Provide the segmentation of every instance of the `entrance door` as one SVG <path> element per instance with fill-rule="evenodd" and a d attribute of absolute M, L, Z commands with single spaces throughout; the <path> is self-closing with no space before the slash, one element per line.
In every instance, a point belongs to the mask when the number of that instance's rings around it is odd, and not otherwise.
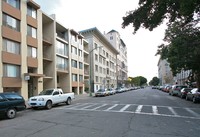
<path fill-rule="evenodd" d="M 28 98 L 32 97 L 33 96 L 34 96 L 33 92 L 34 94 L 34 88 L 33 77 L 30 77 L 29 81 L 28 82 Z"/>

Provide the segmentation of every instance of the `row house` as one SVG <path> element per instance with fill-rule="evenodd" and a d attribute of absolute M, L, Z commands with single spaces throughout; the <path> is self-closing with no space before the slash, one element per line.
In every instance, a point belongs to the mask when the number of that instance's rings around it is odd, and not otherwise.
<path fill-rule="evenodd" d="M 80 34 L 84 36 L 84 38 L 88 41 L 89 45 L 89 57 L 90 71 L 90 79 L 89 83 L 91 92 L 96 92 L 98 89 L 103 88 L 116 88 L 117 86 L 117 79 L 116 75 L 117 71 L 116 69 L 117 61 L 117 56 L 118 52 L 106 38 L 95 26 L 94 28 L 92 28 L 80 31 Z"/>
<path fill-rule="evenodd" d="M 36 95 L 45 88 L 62 88 L 64 92 L 73 92 L 77 94 L 83 93 L 85 89 L 84 84 L 85 86 L 84 80 L 89 78 L 89 71 L 87 71 L 89 67 L 89 53 L 88 42 L 77 32 L 71 29 L 65 27 L 57 21 L 55 15 L 48 16 L 40 10 L 40 6 L 31 0 L 2 0 L 0 3 L 1 12 L 0 17 L 2 21 L 1 26 L 0 40 L 1 44 L 0 49 L 0 72 L 1 76 L 0 81 L 0 92 L 16 92 L 22 95 L 26 99 L 31 96 Z"/>

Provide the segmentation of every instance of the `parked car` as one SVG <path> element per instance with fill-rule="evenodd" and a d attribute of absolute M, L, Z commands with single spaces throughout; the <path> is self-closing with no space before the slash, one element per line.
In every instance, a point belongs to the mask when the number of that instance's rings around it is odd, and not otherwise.
<path fill-rule="evenodd" d="M 114 95 L 116 92 L 113 88 L 110 88 L 108 89 L 109 95 Z"/>
<path fill-rule="evenodd" d="M 21 111 L 26 109 L 25 101 L 24 98 L 16 93 L 7 92 L 5 93 L 0 93 L 0 116 L 5 116 L 10 119 L 11 119 L 15 118 L 18 111 Z"/>
<path fill-rule="evenodd" d="M 53 105 L 54 105 L 62 103 L 67 103 L 65 104 L 70 105 L 72 100 L 73 98 L 74 100 L 74 93 L 63 93 L 62 89 L 57 89 L 54 88 L 50 89 L 46 89 L 41 92 L 40 93 L 38 96 L 34 96 L 30 98 L 29 98 L 28 102 L 29 106 L 33 108 L 34 109 L 38 108 L 39 107 L 46 107 L 47 109 L 51 109 Z"/>
<path fill-rule="evenodd" d="M 182 98 L 186 98 L 187 93 L 193 89 L 191 88 L 184 88 L 180 90 L 182 91 L 181 92 L 180 97 Z"/>
<path fill-rule="evenodd" d="M 186 100 L 192 100 L 193 103 L 195 103 L 199 101 L 200 101 L 200 89 L 196 88 L 193 89 L 187 93 L 186 98 Z"/>
<path fill-rule="evenodd" d="M 121 87 L 118 87 L 114 90 L 116 90 L 116 93 L 122 93 L 123 91 Z"/>
<path fill-rule="evenodd" d="M 187 88 L 187 86 L 181 85 L 173 85 L 169 92 L 169 95 L 175 96 L 174 95 L 180 96 L 181 92 L 180 92 L 182 88 Z"/>
<path fill-rule="evenodd" d="M 95 95 L 96 97 L 101 96 L 105 96 L 109 95 L 109 94 L 107 89 L 100 89 L 96 91 Z"/>

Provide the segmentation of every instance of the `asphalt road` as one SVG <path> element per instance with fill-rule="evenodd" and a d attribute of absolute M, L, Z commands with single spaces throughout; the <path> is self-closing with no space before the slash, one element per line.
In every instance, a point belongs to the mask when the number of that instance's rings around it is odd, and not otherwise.
<path fill-rule="evenodd" d="M 62 105 L 54 107 L 50 110 L 41 109 L 39 110 L 31 110 L 31 109 L 18 113 L 18 115 L 15 119 L 9 120 L 4 119 L 0 121 L 0 137 L 200 137 L 200 104 L 193 104 L 192 102 L 172 96 L 170 96 L 166 93 L 150 88 L 141 89 L 127 92 L 105 97 L 92 97 L 74 101 L 70 106 Z"/>

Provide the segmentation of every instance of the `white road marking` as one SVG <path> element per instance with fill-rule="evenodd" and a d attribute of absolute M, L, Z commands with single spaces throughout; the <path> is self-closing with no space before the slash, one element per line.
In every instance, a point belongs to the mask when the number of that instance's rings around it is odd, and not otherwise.
<path fill-rule="evenodd" d="M 200 117 L 200 115 L 189 108 L 185 108 L 185 110 L 189 112 L 196 117 Z"/>
<path fill-rule="evenodd" d="M 106 109 L 105 111 L 108 111 L 112 109 L 117 106 L 119 105 L 117 104 L 114 105 Z"/>
<path fill-rule="evenodd" d="M 200 108 L 187 108 L 175 107 L 165 106 L 145 105 L 127 104 L 114 104 L 110 107 L 106 109 L 100 109 L 102 110 L 98 109 L 111 104 L 93 103 L 82 103 L 84 104 L 79 103 L 77 104 L 71 105 L 71 107 L 65 106 L 67 107 L 55 108 L 56 109 L 61 109 L 76 110 L 93 111 L 98 112 L 102 111 L 107 112 L 114 112 L 114 113 L 118 112 L 123 113 L 140 114 L 144 115 L 159 116 L 169 117 L 182 118 L 195 119 L 200 120 L 200 114 L 199 114 L 191 109 L 195 109 L 200 110 Z M 175 111 L 177 108 L 180 109 L 182 109 L 190 113 L 193 116 L 185 116 L 177 115 L 179 114 Z M 159 114 L 158 107 L 160 107 L 168 109 L 170 114 Z M 144 106 L 152 107 L 152 112 L 150 113 L 142 112 L 143 105 Z M 134 111 L 129 111 L 126 109 L 130 107 L 131 106 L 137 106 L 136 110 Z M 124 107 L 118 110 L 111 110 L 114 108 L 118 106 L 119 105 L 125 105 Z M 93 106 L 94 106 L 97 105 L 97 107 L 93 108 L 89 108 Z"/>
<path fill-rule="evenodd" d="M 86 109 L 96 105 L 98 104 L 90 104 L 92 105 L 86 106 L 80 109 Z"/>
<path fill-rule="evenodd" d="M 157 115 L 158 113 L 158 111 L 157 106 L 152 106 L 152 108 L 153 114 Z"/>
<path fill-rule="evenodd" d="M 135 112 L 138 113 L 140 113 L 143 107 L 143 105 L 139 105 L 136 110 Z"/>
<path fill-rule="evenodd" d="M 126 110 L 130 105 L 128 103 L 127 105 L 120 109 L 119 112 L 122 112 Z"/>
<path fill-rule="evenodd" d="M 168 107 L 169 111 L 170 110 L 173 115 L 178 116 L 178 115 L 174 110 L 172 107 Z"/>
<path fill-rule="evenodd" d="M 96 110 L 107 105 L 108 104 L 104 104 L 102 105 L 92 109 L 90 110 Z"/>

